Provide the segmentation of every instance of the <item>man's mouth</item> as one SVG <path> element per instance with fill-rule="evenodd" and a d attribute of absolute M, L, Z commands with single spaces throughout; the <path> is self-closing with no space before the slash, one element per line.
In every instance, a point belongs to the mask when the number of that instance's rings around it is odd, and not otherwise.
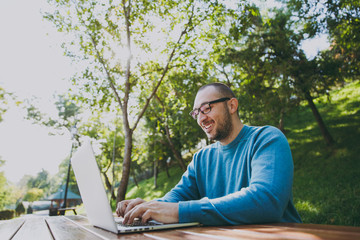
<path fill-rule="evenodd" d="M 210 129 L 214 124 L 214 122 L 212 121 L 208 122 L 205 122 L 201 124 L 202 127 L 207 133 L 209 129 L 210 131 Z"/>

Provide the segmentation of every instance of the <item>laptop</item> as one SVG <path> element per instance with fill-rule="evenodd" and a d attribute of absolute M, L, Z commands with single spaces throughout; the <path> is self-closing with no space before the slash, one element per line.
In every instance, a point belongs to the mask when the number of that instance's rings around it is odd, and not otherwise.
<path fill-rule="evenodd" d="M 114 217 L 102 180 L 92 147 L 90 141 L 86 140 L 83 144 L 75 153 L 71 160 L 72 165 L 75 175 L 80 193 L 87 215 L 89 222 L 94 226 L 117 234 L 124 233 L 138 232 L 165 229 L 171 229 L 183 227 L 197 226 L 200 224 L 196 222 L 185 223 L 165 224 L 151 220 L 148 224 L 144 225 L 125 226 L 120 223 L 122 219 Z"/>

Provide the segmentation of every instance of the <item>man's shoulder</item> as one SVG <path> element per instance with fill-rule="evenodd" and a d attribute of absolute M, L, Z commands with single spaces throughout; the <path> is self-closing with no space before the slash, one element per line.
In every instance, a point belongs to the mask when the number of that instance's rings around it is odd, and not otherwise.
<path fill-rule="evenodd" d="M 277 128 L 273 126 L 269 125 L 264 125 L 266 126 L 248 126 L 249 130 L 249 132 L 251 135 L 256 134 L 282 134 L 280 135 L 284 134 Z"/>
<path fill-rule="evenodd" d="M 267 125 L 263 126 L 251 126 L 249 127 L 247 139 L 250 139 L 250 141 L 256 142 L 260 141 L 261 142 L 272 139 L 281 139 L 285 140 L 286 138 L 282 131 L 277 128 L 273 126 Z"/>

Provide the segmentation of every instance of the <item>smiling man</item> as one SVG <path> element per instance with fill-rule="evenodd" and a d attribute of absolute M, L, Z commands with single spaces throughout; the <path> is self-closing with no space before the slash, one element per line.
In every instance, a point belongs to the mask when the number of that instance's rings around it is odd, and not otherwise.
<path fill-rule="evenodd" d="M 187 222 L 199 222 L 206 225 L 233 225 L 278 222 L 302 222 L 292 202 L 293 162 L 289 145 L 285 136 L 277 128 L 269 126 L 255 127 L 244 125 L 241 121 L 238 114 L 238 101 L 230 88 L 220 83 L 213 83 L 204 86 L 199 89 L 194 102 L 194 107 L 190 114 L 194 118 L 210 140 L 215 140 L 216 142 L 202 149 L 196 153 L 179 183 L 168 193 L 163 198 L 147 202 L 141 199 L 125 200 L 118 203 L 117 214 L 124 217 L 124 223 L 132 223 L 135 218 L 141 218 L 143 222 L 153 219 L 164 223 Z"/>

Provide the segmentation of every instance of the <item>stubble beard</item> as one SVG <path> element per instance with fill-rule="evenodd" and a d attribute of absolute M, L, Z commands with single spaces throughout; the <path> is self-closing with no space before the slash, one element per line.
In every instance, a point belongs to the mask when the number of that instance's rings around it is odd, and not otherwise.
<path fill-rule="evenodd" d="M 227 108 L 225 108 L 225 112 L 224 119 L 223 121 L 218 123 L 218 127 L 216 132 L 214 136 L 208 136 L 209 141 L 210 140 L 213 140 L 220 141 L 227 138 L 230 134 L 232 130 L 232 127 L 231 116 Z"/>

